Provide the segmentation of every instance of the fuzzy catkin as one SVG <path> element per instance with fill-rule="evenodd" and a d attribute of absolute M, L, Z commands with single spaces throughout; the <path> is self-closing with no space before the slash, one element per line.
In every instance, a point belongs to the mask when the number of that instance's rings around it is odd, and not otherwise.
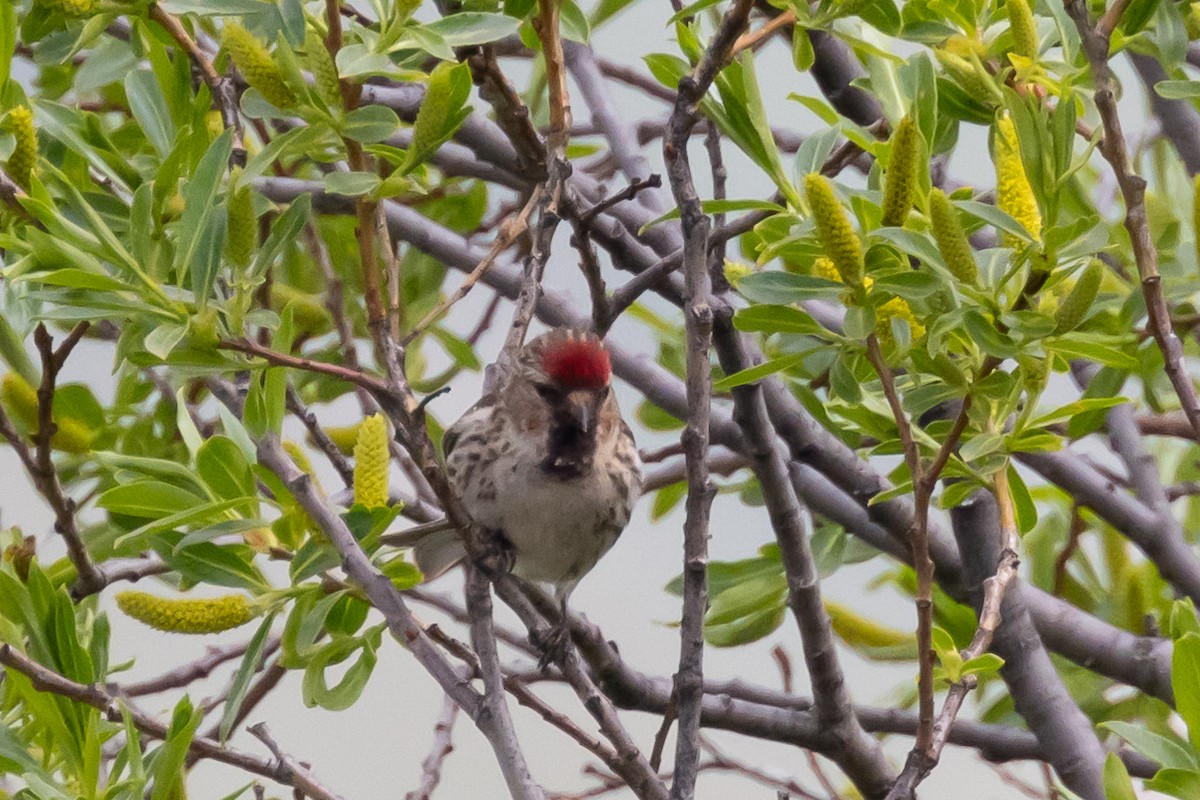
<path fill-rule="evenodd" d="M 254 88 L 270 103 L 281 110 L 296 105 L 297 98 L 284 81 L 281 71 L 262 42 L 238 23 L 228 21 L 222 31 L 222 44 L 249 85 Z"/>
<path fill-rule="evenodd" d="M 389 458 L 387 425 L 381 415 L 376 414 L 365 419 L 359 429 L 354 451 L 355 462 L 354 469 L 354 490 L 355 504 L 360 504 L 369 509 L 386 507 L 388 503 L 388 478 Z"/>
<path fill-rule="evenodd" d="M 862 286 L 865 269 L 865 264 L 862 244 L 845 211 L 837 199 L 831 183 L 824 176 L 814 173 L 805 177 L 806 194 L 811 207 L 819 239 L 827 257 L 831 260 L 843 282 L 850 286 Z"/>
<path fill-rule="evenodd" d="M 1036 20 L 1032 10 L 1027 0 L 1006 0 L 1006 9 L 1013 41 L 1012 52 L 1025 58 L 1033 60 L 1038 56 L 1039 42 Z"/>
<path fill-rule="evenodd" d="M 338 71 L 323 40 L 314 31 L 310 30 L 306 34 L 303 64 L 313 76 L 318 95 L 330 108 L 341 108 L 342 101 Z"/>
<path fill-rule="evenodd" d="M 29 191 L 33 172 L 37 157 L 37 140 L 30 107 L 19 105 L 8 111 L 5 127 L 12 132 L 16 144 L 6 163 L 6 170 L 11 178 L 22 188 Z"/>
<path fill-rule="evenodd" d="M 258 228 L 254 210 L 252 190 L 249 185 L 242 185 L 232 190 L 227 201 L 227 223 L 226 256 L 230 263 L 238 267 L 248 267 L 258 246 Z"/>
<path fill-rule="evenodd" d="M 997 180 L 997 206 L 1021 224 L 1035 240 L 1041 239 L 1042 221 L 1038 204 L 1021 159 L 1020 147 L 1014 122 L 1006 115 L 996 119 L 995 160 Z M 1005 236 L 1006 242 L 1014 248 L 1021 243 L 1012 236 Z"/>
<path fill-rule="evenodd" d="M 1104 273 L 1104 266 L 1099 260 L 1093 260 L 1087 266 L 1067 296 L 1058 307 L 1055 316 L 1055 334 L 1061 334 L 1073 330 L 1083 321 L 1097 297 Z"/>
<path fill-rule="evenodd" d="M 976 70 L 975 66 L 968 60 L 943 48 L 934 48 L 934 54 L 946 75 L 954 81 L 974 99 L 986 105 L 993 105 L 995 101 L 994 89 L 987 82 Z"/>
<path fill-rule="evenodd" d="M 882 226 L 902 226 L 907 219 L 916 198 L 919 139 L 920 134 L 914 119 L 908 114 L 898 124 L 891 139 L 891 152 L 885 177 L 882 207 Z"/>
<path fill-rule="evenodd" d="M 962 226 L 957 210 L 942 190 L 935 188 L 930 192 L 929 205 L 931 227 L 940 252 L 949 270 L 957 280 L 966 285 L 976 285 L 978 278 L 978 270 L 970 243 Z"/>
<path fill-rule="evenodd" d="M 249 622 L 255 615 L 249 601 L 242 595 L 233 594 L 211 599 L 177 599 L 161 597 L 140 591 L 125 591 L 116 595 L 117 606 L 127 615 L 155 629 L 170 632 L 193 634 L 214 633 L 231 629 Z"/>
<path fill-rule="evenodd" d="M 881 346 L 885 349 L 896 346 L 895 339 L 891 324 L 891 319 L 901 319 L 907 322 L 910 330 L 912 340 L 916 341 L 925 335 L 926 329 L 916 318 L 907 302 L 901 298 L 893 298 L 885 303 L 876 310 L 876 327 L 875 332 Z"/>

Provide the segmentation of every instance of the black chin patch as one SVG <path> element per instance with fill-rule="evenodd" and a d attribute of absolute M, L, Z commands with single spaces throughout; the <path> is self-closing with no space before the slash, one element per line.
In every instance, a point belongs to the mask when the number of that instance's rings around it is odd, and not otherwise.
<path fill-rule="evenodd" d="M 565 479 L 579 477 L 590 465 L 595 448 L 595 437 L 574 424 L 564 423 L 552 425 L 548 432 L 547 456 L 541 464 L 543 471 L 556 478 Z"/>

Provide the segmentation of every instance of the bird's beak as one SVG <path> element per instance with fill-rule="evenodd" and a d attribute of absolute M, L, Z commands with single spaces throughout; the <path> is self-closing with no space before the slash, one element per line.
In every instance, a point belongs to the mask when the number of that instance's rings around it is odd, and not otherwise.
<path fill-rule="evenodd" d="M 589 433 L 595 421 L 594 399 L 589 392 L 577 391 L 569 394 L 567 400 L 570 417 L 581 432 Z"/>

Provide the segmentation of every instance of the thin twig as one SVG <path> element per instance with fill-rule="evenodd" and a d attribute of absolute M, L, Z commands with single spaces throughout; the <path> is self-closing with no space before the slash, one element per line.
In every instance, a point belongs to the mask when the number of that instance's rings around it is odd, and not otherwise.
<path fill-rule="evenodd" d="M 97 685 L 86 685 L 75 682 L 35 662 L 8 644 L 2 644 L 0 648 L 0 663 L 25 675 L 38 691 L 51 693 L 97 709 L 111 722 L 122 723 L 122 705 L 126 708 L 135 727 L 144 734 L 159 740 L 167 740 L 168 727 L 135 708 L 122 702 Z M 342 800 L 339 796 L 318 782 L 309 770 L 298 765 L 286 756 L 269 761 L 221 744 L 211 738 L 197 737 L 189 743 L 189 751 L 203 758 L 214 760 L 301 790 L 313 800 Z"/>
<path fill-rule="evenodd" d="M 467 276 L 457 290 L 441 302 L 433 309 L 407 334 L 400 341 L 400 346 L 405 347 L 417 338 L 456 303 L 463 299 L 478 282 L 500 254 L 507 250 L 514 242 L 528 230 L 530 216 L 541 200 L 542 188 L 537 186 L 518 213 L 501 224 L 498 235 L 485 256 Z"/>
<path fill-rule="evenodd" d="M 432 793 L 440 783 L 443 766 L 447 757 L 453 750 L 453 729 L 459 708 L 449 696 L 445 696 L 442 711 L 434 725 L 434 740 L 429 753 L 423 761 L 420 785 L 416 790 L 408 792 L 405 796 L 405 800 L 431 800 Z"/>
<path fill-rule="evenodd" d="M 209 56 L 195 41 L 177 18 L 155 2 L 150 4 L 147 11 L 149 18 L 158 23 L 182 48 L 201 75 L 221 113 L 222 123 L 225 128 L 233 131 L 233 147 L 230 158 L 230 166 L 243 166 L 246 162 L 243 127 L 238 110 L 238 97 L 234 83 L 217 72 Z"/>
<path fill-rule="evenodd" d="M 1001 623 L 1001 607 L 1008 587 L 1016 578 L 1019 559 L 1017 551 L 1021 543 L 1006 469 L 1000 469 L 993 477 L 993 490 L 1000 512 L 1001 552 L 995 573 L 984 581 L 984 594 L 977 627 L 971 642 L 960 654 L 965 663 L 985 653 L 990 646 L 994 635 Z M 977 677 L 971 673 L 952 684 L 935 723 L 928 749 L 914 747 L 900 776 L 887 796 L 887 800 L 908 800 L 914 796 L 916 787 L 936 765 L 948 740 L 950 730 L 966 696 L 977 684 Z"/>
<path fill-rule="evenodd" d="M 1196 437 L 1200 439 L 1200 402 L 1192 378 L 1185 365 L 1182 343 L 1173 328 L 1158 269 L 1158 253 L 1149 227 L 1145 202 L 1145 180 L 1133 171 L 1114 92 L 1114 79 L 1109 63 L 1110 36 L 1128 3 L 1116 2 L 1095 27 L 1090 22 L 1088 4 L 1082 0 L 1067 0 L 1065 7 L 1079 31 L 1083 50 L 1089 62 L 1095 87 L 1094 102 L 1101 118 L 1104 133 L 1099 149 L 1111 166 L 1125 202 L 1125 222 L 1139 275 L 1148 318 L 1148 326 L 1164 359 L 1164 368 L 1173 386 Z"/>
<path fill-rule="evenodd" d="M 682 438 L 687 474 L 686 516 L 684 525 L 683 608 L 680 629 L 680 658 L 674 681 L 678 722 L 671 800 L 683 800 L 694 796 L 700 755 L 699 734 L 703 685 L 703 621 L 708 601 L 707 577 L 709 521 L 715 489 L 708 474 L 711 395 L 711 354 L 713 326 L 712 279 L 709 269 L 710 220 L 704 212 L 695 184 L 687 149 L 692 130 L 698 120 L 698 107 L 719 71 L 729 62 L 736 37 L 745 29 L 754 0 L 738 0 L 725 15 L 693 71 L 680 78 L 677 97 L 663 141 L 663 151 L 672 193 L 681 215 L 684 242 L 682 258 L 685 284 L 686 392 L 690 411 Z"/>

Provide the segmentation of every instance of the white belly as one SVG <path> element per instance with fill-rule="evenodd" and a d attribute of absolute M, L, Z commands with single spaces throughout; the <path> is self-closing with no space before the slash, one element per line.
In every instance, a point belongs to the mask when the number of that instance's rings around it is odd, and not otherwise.
<path fill-rule="evenodd" d="M 561 480 L 545 473 L 540 466 L 543 455 L 516 446 L 489 463 L 466 464 L 466 455 L 455 449 L 447 464 L 465 505 L 477 524 L 502 533 L 515 549 L 514 573 L 526 579 L 568 587 L 573 586 L 614 543 L 629 519 L 631 509 L 638 496 L 639 482 L 636 471 L 618 477 L 593 469 L 576 478 Z M 611 463 L 604 453 L 597 453 L 596 462 Z"/>

